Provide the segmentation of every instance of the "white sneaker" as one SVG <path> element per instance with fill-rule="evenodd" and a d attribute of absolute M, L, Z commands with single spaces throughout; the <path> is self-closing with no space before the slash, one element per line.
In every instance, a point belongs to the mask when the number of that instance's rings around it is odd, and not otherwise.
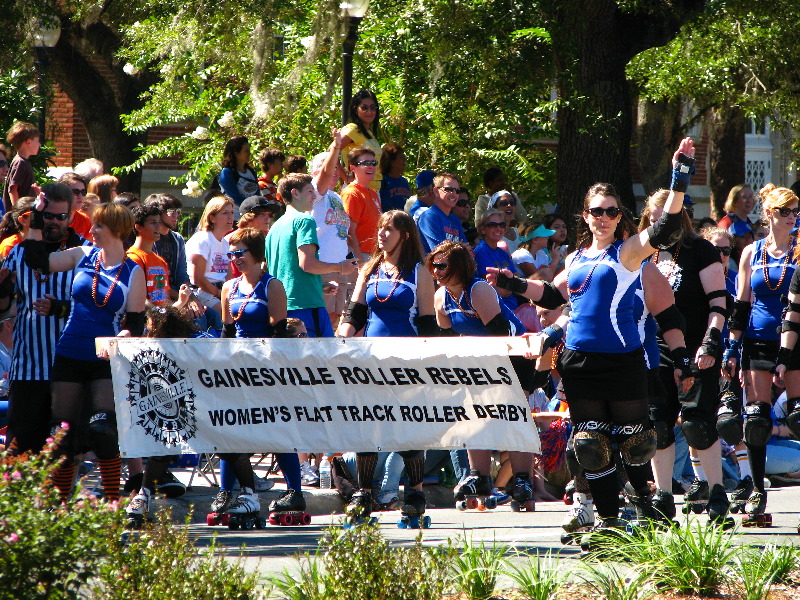
<path fill-rule="evenodd" d="M 301 480 L 303 484 L 310 485 L 314 485 L 319 483 L 319 476 L 315 473 L 313 468 L 308 461 L 300 464 L 301 472 Z"/>
<path fill-rule="evenodd" d="M 256 492 L 260 492 L 267 491 L 273 488 L 275 484 L 273 481 L 254 475 L 254 483 Z"/>
<path fill-rule="evenodd" d="M 236 499 L 228 508 L 228 514 L 243 514 L 258 513 L 260 509 L 260 505 L 258 497 L 251 488 L 244 487 Z"/>
<path fill-rule="evenodd" d="M 574 505 L 568 511 L 562 524 L 562 528 L 569 533 L 575 532 L 581 529 L 592 526 L 595 522 L 593 504 L 588 498 L 586 494 L 577 493 Z"/>

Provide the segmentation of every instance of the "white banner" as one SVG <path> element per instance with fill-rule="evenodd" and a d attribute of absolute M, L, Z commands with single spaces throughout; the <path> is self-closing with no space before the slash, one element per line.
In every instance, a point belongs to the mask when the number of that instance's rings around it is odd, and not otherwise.
<path fill-rule="evenodd" d="M 507 355 L 512 349 L 504 338 L 197 339 L 110 338 L 109 343 L 121 452 L 125 458 L 196 452 L 329 452 L 467 448 L 539 452 L 539 439 L 529 406 Z"/>

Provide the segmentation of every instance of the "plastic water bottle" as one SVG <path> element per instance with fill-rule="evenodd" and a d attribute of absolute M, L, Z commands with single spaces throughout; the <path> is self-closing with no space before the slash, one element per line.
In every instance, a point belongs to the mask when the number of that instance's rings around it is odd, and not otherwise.
<path fill-rule="evenodd" d="M 327 455 L 323 455 L 322 459 L 319 466 L 319 475 L 320 489 L 332 489 L 331 465 L 328 459 Z"/>

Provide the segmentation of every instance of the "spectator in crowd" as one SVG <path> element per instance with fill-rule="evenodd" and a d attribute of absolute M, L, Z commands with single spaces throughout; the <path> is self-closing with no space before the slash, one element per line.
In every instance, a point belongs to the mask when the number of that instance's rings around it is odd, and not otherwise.
<path fill-rule="evenodd" d="M 268 271 L 283 283 L 287 297 L 287 315 L 301 320 L 305 324 L 310 337 L 333 337 L 333 331 L 323 298 L 321 274 L 339 271 L 340 275 L 351 273 L 356 269 L 357 261 L 346 259 L 337 263 L 329 263 L 318 260 L 319 245 L 314 218 L 307 213 L 313 206 L 315 195 L 311 175 L 291 174 L 280 180 L 278 186 L 279 200 L 288 206 L 286 212 L 272 227 L 266 239 L 266 262 Z"/>
<path fill-rule="evenodd" d="M 24 197 L 19 200 L 11 211 L 4 214 L 0 223 L 0 258 L 6 258 L 13 247 L 23 241 L 27 236 L 29 230 L 31 214 L 35 198 L 29 197 Z"/>
<path fill-rule="evenodd" d="M 16 154 L 11 162 L 3 191 L 3 198 L 4 212 L 10 212 L 13 206 L 21 197 L 34 195 L 39 192 L 35 184 L 34 171 L 29 159 L 39 153 L 40 145 L 40 133 L 36 126 L 26 122 L 18 121 L 8 130 L 7 141 L 14 147 Z"/>
<path fill-rule="evenodd" d="M 486 193 L 478 196 L 475 206 L 475 222 L 477 223 L 485 210 L 489 207 L 490 198 L 499 191 L 508 189 L 507 181 L 504 173 L 499 167 L 490 167 L 484 174 L 483 181 Z M 527 216 L 527 212 L 516 194 L 512 192 L 511 194 L 516 201 L 514 208 L 515 221 L 523 222 Z"/>
<path fill-rule="evenodd" d="M 754 233 L 752 228 L 747 222 L 740 220 L 735 220 L 727 229 L 728 233 L 732 235 L 734 240 L 734 248 L 730 258 L 732 259 L 730 267 L 733 271 L 738 273 L 739 263 L 744 250 L 754 242 Z"/>
<path fill-rule="evenodd" d="M 492 209 L 500 212 L 504 219 L 506 226 L 501 244 L 505 246 L 509 253 L 513 253 L 519 244 L 518 233 L 515 227 L 517 223 L 515 217 L 515 208 L 518 203 L 516 197 L 506 190 L 500 190 L 491 196 L 487 209 Z"/>
<path fill-rule="evenodd" d="M 225 237 L 233 228 L 234 212 L 233 202 L 224 196 L 217 196 L 208 202 L 201 217 L 197 232 L 186 243 L 187 268 L 191 283 L 198 287 L 197 298 L 208 309 L 216 310 L 219 306 L 222 286 L 228 277 L 229 263 L 227 256 L 229 245 Z"/>
<path fill-rule="evenodd" d="M 218 180 L 219 185 L 222 191 L 233 203 L 235 207 L 235 216 L 237 220 L 240 215 L 239 208 L 244 199 L 250 196 L 260 194 L 260 188 L 257 175 L 250 165 L 251 150 L 248 138 L 240 135 L 229 139 L 224 148 L 222 162 L 222 168 Z"/>
<path fill-rule="evenodd" d="M 433 182 L 437 172 L 430 170 L 422 170 L 415 178 L 415 184 L 417 191 L 416 195 L 411 197 L 406 201 L 405 210 L 418 221 L 420 214 L 433 205 L 435 198 Z"/>
<path fill-rule="evenodd" d="M 88 181 L 87 193 L 98 196 L 100 204 L 107 204 L 113 201 L 117 194 L 117 190 L 119 183 L 119 179 L 112 175 L 100 175 Z"/>
<path fill-rule="evenodd" d="M 298 173 L 305 174 L 307 171 L 307 160 L 304 156 L 300 155 L 290 155 L 286 160 L 285 166 L 285 170 L 287 174 L 292 173 Z"/>
<path fill-rule="evenodd" d="M 285 155 L 280 150 L 273 148 L 265 148 L 259 155 L 258 159 L 264 174 L 258 178 L 258 183 L 261 190 L 261 195 L 269 200 L 277 201 L 277 186 L 275 182 L 276 177 L 280 177 L 283 171 L 283 166 L 286 159 Z"/>
<path fill-rule="evenodd" d="M 379 163 L 379 170 L 382 176 L 382 182 L 380 190 L 380 195 L 383 213 L 392 210 L 403 210 L 406 202 L 411 195 L 409 181 L 403 176 L 406 165 L 406 158 L 402 147 L 395 143 L 387 143 L 383 147 Z"/>
<path fill-rule="evenodd" d="M 9 170 L 10 158 L 10 153 L 8 148 L 4 144 L 0 143 L 0 192 L 1 194 L 6 182 L 6 178 Z"/>
<path fill-rule="evenodd" d="M 87 180 L 82 176 L 72 172 L 68 172 L 61 175 L 58 182 L 69 186 L 73 194 L 74 201 L 73 202 L 70 220 L 70 227 L 83 238 L 91 241 L 89 231 L 91 227 L 91 220 L 88 215 L 84 210 L 84 203 L 87 193 Z"/>
<path fill-rule="evenodd" d="M 178 299 L 181 286 L 190 282 L 187 267 L 185 241 L 182 235 L 177 231 L 182 212 L 182 202 L 177 198 L 169 194 L 151 194 L 145 200 L 145 205 L 154 205 L 159 208 L 161 220 L 160 237 L 154 242 L 153 251 L 162 258 L 168 264 L 169 280 L 170 286 L 168 292 L 170 300 L 174 301 Z"/>
<path fill-rule="evenodd" d="M 95 158 L 89 158 L 75 165 L 73 171 L 84 178 L 87 182 L 104 174 L 104 166 L 102 162 Z"/>
<path fill-rule="evenodd" d="M 345 168 L 348 172 L 353 161 L 350 157 L 351 152 L 357 148 L 365 147 L 371 150 L 374 157 L 379 161 L 382 153 L 380 121 L 380 108 L 377 98 L 373 92 L 362 89 L 353 96 L 349 108 L 350 122 L 341 130 L 342 140 L 342 149 L 341 153 Z M 377 192 L 381 189 L 382 174 L 378 170 L 368 186 Z"/>
<path fill-rule="evenodd" d="M 481 240 L 474 250 L 474 256 L 478 277 L 485 278 L 487 266 L 499 269 L 508 269 L 514 272 L 514 265 L 512 258 L 507 249 L 499 245 L 505 231 L 505 220 L 500 212 L 489 208 L 483 215 L 477 229 Z M 513 311 L 518 307 L 517 297 L 507 290 L 496 290 L 505 305 Z"/>
<path fill-rule="evenodd" d="M 355 182 L 347 186 L 342 193 L 342 199 L 345 210 L 350 218 L 349 242 L 351 247 L 355 249 L 356 257 L 363 261 L 367 261 L 376 248 L 377 240 L 377 225 L 381 212 L 381 205 L 378 192 L 370 186 L 376 174 L 378 162 L 373 151 L 366 147 L 359 147 L 350 152 L 348 160 L 350 170 L 355 176 Z"/>
<path fill-rule="evenodd" d="M 282 204 L 276 200 L 271 202 L 259 194 L 245 199 L 240 206 L 241 216 L 237 224 L 237 229 L 227 235 L 225 239 L 229 241 L 232 235 L 240 229 L 250 228 L 254 228 L 260 231 L 265 235 L 268 233 L 274 218 L 279 214 L 282 208 Z M 231 277 L 237 277 L 242 274 L 237 271 L 235 262 L 231 262 Z"/>
<path fill-rule="evenodd" d="M 470 193 L 467 188 L 459 188 L 458 199 L 451 212 L 458 217 L 461 222 L 467 241 L 473 248 L 476 245 L 478 233 L 476 228 L 469 223 L 472 213 Z"/>
<path fill-rule="evenodd" d="M 730 191 L 722 209 L 727 213 L 717 222 L 718 228 L 727 229 L 736 221 L 742 221 L 752 228 L 754 224 L 749 217 L 755 205 L 755 194 L 752 188 L 746 184 L 740 184 L 733 187 Z"/>
<path fill-rule="evenodd" d="M 161 210 L 156 204 L 150 204 L 143 206 L 136 206 L 132 211 L 136 235 L 134 243 L 127 251 L 127 257 L 137 264 L 145 274 L 148 301 L 157 306 L 166 305 L 169 301 L 169 269 L 165 260 L 153 251 L 154 246 L 161 236 Z"/>
<path fill-rule="evenodd" d="M 120 204 L 126 207 L 130 210 L 141 204 L 140 199 L 138 195 L 131 192 L 124 192 L 118 194 L 114 197 L 113 202 Z"/>
<path fill-rule="evenodd" d="M 710 217 L 703 217 L 697 221 L 696 230 L 699 233 L 704 229 L 711 227 L 712 228 L 717 228 L 717 221 Z"/>
<path fill-rule="evenodd" d="M 467 242 L 459 217 L 450 213 L 458 200 L 459 180 L 455 174 L 445 172 L 439 174 L 433 179 L 434 193 L 434 205 L 420 215 L 417 221 L 425 255 L 440 243 L 444 241 L 454 241 Z"/>
<path fill-rule="evenodd" d="M 556 231 L 548 240 L 545 250 L 552 259 L 552 252 L 559 249 L 560 260 L 556 269 L 556 274 L 564 269 L 564 262 L 568 252 L 568 228 L 564 218 L 554 213 L 550 213 L 545 215 L 542 219 L 542 224 L 545 228 Z"/>
<path fill-rule="evenodd" d="M 560 246 L 555 246 L 550 253 L 546 249 L 550 237 L 556 233 L 554 229 L 549 229 L 543 225 L 537 225 L 534 221 L 526 220 L 519 228 L 519 246 L 511 255 L 517 272 L 527 278 L 533 278 L 552 281 L 557 272 L 558 266 L 561 261 Z"/>

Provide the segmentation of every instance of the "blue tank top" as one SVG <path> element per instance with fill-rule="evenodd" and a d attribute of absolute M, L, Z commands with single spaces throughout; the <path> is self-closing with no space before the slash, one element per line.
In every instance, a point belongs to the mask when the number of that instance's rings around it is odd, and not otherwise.
<path fill-rule="evenodd" d="M 658 326 L 654 317 L 647 308 L 644 289 L 640 278 L 636 287 L 633 308 L 639 334 L 643 346 L 646 366 L 648 370 L 653 369 L 658 369 L 660 361 L 660 351 L 657 338 Z"/>
<path fill-rule="evenodd" d="M 746 334 L 747 338 L 769 341 L 779 340 L 781 335 L 777 332 L 781 322 L 781 316 L 785 305 L 781 301 L 781 296 L 789 294 L 789 287 L 796 265 L 793 255 L 794 251 L 794 244 L 790 247 L 786 255 L 780 258 L 773 257 L 768 251 L 764 253 L 768 239 L 763 239 L 754 243 L 752 256 L 750 261 L 751 273 L 750 282 L 753 296 L 752 309 Z"/>
<path fill-rule="evenodd" d="M 422 266 L 419 262 L 410 273 L 402 273 L 398 278 L 394 278 L 388 274 L 380 267 L 369 276 L 366 283 L 366 301 L 369 311 L 367 323 L 364 333 L 365 337 L 416 337 L 418 333 L 414 320 L 418 314 L 417 289 L 417 270 Z"/>
<path fill-rule="evenodd" d="M 490 336 L 486 327 L 472 305 L 471 298 L 475 285 L 489 285 L 485 280 L 476 277 L 467 286 L 460 298 L 456 299 L 445 289 L 444 310 L 450 319 L 453 330 L 457 333 L 464 336 Z M 498 294 L 498 302 L 501 313 L 510 323 L 511 335 L 520 336 L 526 333 L 526 329 L 512 311 L 503 303 Z"/>
<path fill-rule="evenodd" d="M 128 257 L 122 263 L 105 269 L 99 261 L 101 248 L 87 246 L 82 248 L 87 254 L 79 262 L 75 269 L 75 276 L 72 287 L 72 307 L 68 320 L 57 345 L 56 354 L 79 360 L 103 360 L 96 356 L 95 345 L 95 337 L 115 337 L 121 329 L 121 321 L 126 311 L 131 278 L 134 271 L 141 268 Z M 96 289 L 93 294 L 93 287 L 96 279 Z"/>
<path fill-rule="evenodd" d="M 274 277 L 267 273 L 264 274 L 256 284 L 250 294 L 244 294 L 238 289 L 243 276 L 235 279 L 228 297 L 229 309 L 234 319 L 237 338 L 252 338 L 273 337 L 274 329 L 269 321 L 268 292 L 268 285 Z"/>
<path fill-rule="evenodd" d="M 567 263 L 569 295 L 572 307 L 565 345 L 568 349 L 587 352 L 626 353 L 641 348 L 642 342 L 632 308 L 641 271 L 629 271 L 619 262 L 619 251 L 622 245 L 622 240 L 617 240 L 601 252 L 587 256 L 587 249 L 580 249 Z"/>

